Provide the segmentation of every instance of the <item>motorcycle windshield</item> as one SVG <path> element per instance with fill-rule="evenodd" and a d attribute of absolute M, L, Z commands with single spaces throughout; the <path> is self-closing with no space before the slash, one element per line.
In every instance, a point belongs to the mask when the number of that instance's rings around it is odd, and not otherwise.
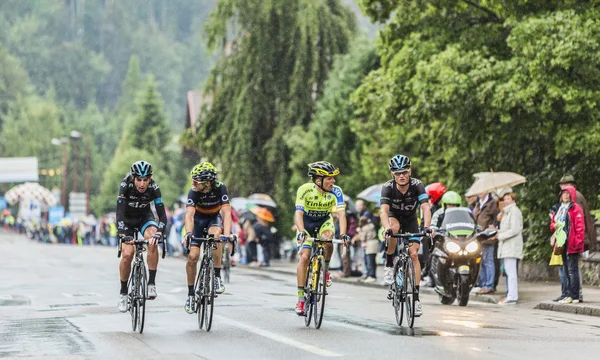
<path fill-rule="evenodd" d="M 457 236 L 469 236 L 473 234 L 476 229 L 476 225 L 472 216 L 468 208 L 450 208 L 446 209 L 444 219 L 442 223 L 441 228 L 446 230 L 450 235 Z"/>

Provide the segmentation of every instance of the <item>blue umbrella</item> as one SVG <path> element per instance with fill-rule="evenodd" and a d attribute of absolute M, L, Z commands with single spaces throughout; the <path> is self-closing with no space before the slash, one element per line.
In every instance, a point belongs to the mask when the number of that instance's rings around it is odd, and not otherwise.
<path fill-rule="evenodd" d="M 383 184 L 379 184 L 373 185 L 360 192 L 356 197 L 370 202 L 376 203 L 379 203 L 381 196 L 381 191 L 384 184 L 382 183 Z"/>

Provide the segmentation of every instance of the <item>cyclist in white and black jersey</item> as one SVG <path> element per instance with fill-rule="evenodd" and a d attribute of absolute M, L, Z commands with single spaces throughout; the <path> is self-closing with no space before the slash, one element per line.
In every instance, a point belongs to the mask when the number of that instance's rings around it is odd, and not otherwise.
<path fill-rule="evenodd" d="M 152 179 L 153 169 L 151 164 L 145 161 L 137 161 L 131 166 L 129 174 L 121 181 L 119 189 L 116 213 L 117 229 L 120 237 L 129 236 L 134 236 L 134 229 L 138 230 L 149 243 L 147 257 L 149 273 L 148 284 L 148 299 L 152 300 L 157 297 L 155 282 L 158 262 L 158 248 L 157 243 L 162 237 L 162 233 L 167 222 L 167 218 L 165 209 L 158 184 Z M 134 246 L 126 243 L 122 243 L 122 258 L 119 266 L 120 272 L 120 294 L 118 308 L 122 313 L 128 310 L 127 284 L 135 251 Z M 154 203 L 158 218 L 158 223 L 149 204 Z"/>
<path fill-rule="evenodd" d="M 424 185 L 419 179 L 411 178 L 411 161 L 407 156 L 399 154 L 393 157 L 388 164 L 389 169 L 393 178 L 384 184 L 381 195 L 381 212 L 380 216 L 381 224 L 386 230 L 385 234 L 389 235 L 400 232 L 415 233 L 419 232 L 419 225 L 417 217 L 417 210 L 419 206 L 423 214 L 424 230 L 430 233 L 431 215 L 430 206 Z M 420 244 L 420 238 L 410 238 L 409 253 L 414 264 L 416 289 L 415 300 L 415 316 L 421 316 L 423 312 L 419 297 L 419 292 L 421 276 L 421 268 L 418 256 Z M 397 239 L 389 237 L 386 252 L 386 262 L 384 272 L 384 283 L 389 285 L 393 283 L 393 270 Z"/>

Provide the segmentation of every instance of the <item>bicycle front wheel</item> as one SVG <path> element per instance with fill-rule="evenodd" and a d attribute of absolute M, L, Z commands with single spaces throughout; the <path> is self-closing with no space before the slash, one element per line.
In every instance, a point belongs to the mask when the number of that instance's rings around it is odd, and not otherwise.
<path fill-rule="evenodd" d="M 326 276 L 326 268 L 324 258 L 320 258 L 318 262 L 316 273 L 317 278 L 315 282 L 316 286 L 315 301 L 314 308 L 314 312 L 315 328 L 318 329 L 321 327 L 324 312 L 325 304 L 325 299 L 327 291 Z"/>
<path fill-rule="evenodd" d="M 402 267 L 401 261 L 398 260 L 394 266 L 393 277 L 393 282 L 391 286 L 392 296 L 392 303 L 394 310 L 397 325 L 401 327 L 404 313 L 404 306 L 403 295 L 404 283 L 397 284 L 399 278 L 403 280 L 403 274 L 399 275 L 399 271 Z"/>
<path fill-rule="evenodd" d="M 204 301 L 204 316 L 205 316 L 204 320 L 206 327 L 206 332 L 210 331 L 212 323 L 214 306 L 215 290 L 215 283 L 214 264 L 212 259 L 210 259 L 208 264 L 208 268 L 206 273 L 204 287 L 206 294 Z"/>
<path fill-rule="evenodd" d="M 414 295 L 416 291 L 415 282 L 415 277 L 414 266 L 412 260 L 408 259 L 405 264 L 404 268 L 405 270 L 403 275 L 404 291 L 404 298 L 406 307 L 407 317 L 407 323 L 410 328 L 412 328 L 414 324 L 414 313 L 415 299 Z"/>
<path fill-rule="evenodd" d="M 139 271 L 137 267 L 134 267 L 129 281 L 129 309 L 131 317 L 132 330 L 135 331 L 137 330 L 139 309 L 137 299 L 139 295 L 138 294 L 139 289 L 138 282 L 138 273 Z"/>
<path fill-rule="evenodd" d="M 199 329 L 202 329 L 204 325 L 204 292 L 203 283 L 204 285 L 205 270 L 202 263 L 200 265 L 200 269 L 196 278 L 195 287 L 194 285 L 195 292 L 196 310 L 198 319 L 198 323 Z"/>
<path fill-rule="evenodd" d="M 307 271 L 306 283 L 304 292 L 305 296 L 305 326 L 310 326 L 312 318 L 313 305 L 314 295 L 313 288 L 312 284 L 314 283 L 314 278 L 316 275 L 316 269 L 314 269 L 314 265 L 315 261 L 311 258 Z"/>
<path fill-rule="evenodd" d="M 138 307 L 138 331 L 141 335 L 144 329 L 145 315 L 145 311 L 146 307 L 145 307 L 147 295 L 147 278 L 146 269 L 143 263 L 141 267 L 140 266 L 138 285 L 138 301 L 137 299 Z"/>

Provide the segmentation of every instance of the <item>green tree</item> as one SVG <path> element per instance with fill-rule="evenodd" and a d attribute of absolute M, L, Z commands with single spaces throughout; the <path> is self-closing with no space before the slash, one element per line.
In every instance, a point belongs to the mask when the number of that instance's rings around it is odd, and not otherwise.
<path fill-rule="evenodd" d="M 526 254 L 530 259 L 547 261 L 548 209 L 556 199 L 554 183 L 562 174 L 570 172 L 582 180 L 580 187 L 584 193 L 597 195 L 599 170 L 594 163 L 598 156 L 598 122 L 596 110 L 600 87 L 594 80 L 598 70 L 598 10 L 590 8 L 585 2 L 546 2 L 536 1 L 507 4 L 499 1 L 473 2 L 452 2 L 428 1 L 415 3 L 362 0 L 363 9 L 380 22 L 388 22 L 377 43 L 382 66 L 368 75 L 352 97 L 357 110 L 353 124 L 360 142 L 367 147 L 360 158 L 365 170 L 378 169 L 372 182 L 384 180 L 386 158 L 400 151 L 412 156 L 416 173 L 427 182 L 442 180 L 456 190 L 466 190 L 473 181 L 472 173 L 491 169 L 519 172 L 528 178 L 528 183 L 518 188 L 521 194 L 519 203 L 524 211 L 527 237 Z"/>
<path fill-rule="evenodd" d="M 99 215 L 114 211 L 116 208 L 119 185 L 123 178 L 127 175 L 132 164 L 136 161 L 143 159 L 149 161 L 153 165 L 154 169 L 153 179 L 159 184 L 163 200 L 166 206 L 172 206 L 180 192 L 178 186 L 172 181 L 168 172 L 161 162 L 157 160 L 156 156 L 144 149 L 129 148 L 113 158 L 104 173 L 102 184 L 100 188 L 100 193 L 92 199 L 91 206 L 94 212 Z"/>
<path fill-rule="evenodd" d="M 373 45 L 366 38 L 359 37 L 352 44 L 348 53 L 336 56 L 324 88 L 324 94 L 317 103 L 317 109 L 313 120 L 306 129 L 300 125 L 294 128 L 291 135 L 288 139 L 288 144 L 292 150 L 292 154 L 290 162 L 291 179 L 290 192 L 288 196 L 293 197 L 292 193 L 299 185 L 307 180 L 305 169 L 307 163 L 319 160 L 326 160 L 339 167 L 341 172 L 340 183 L 346 194 L 356 194 L 369 184 L 363 181 L 362 168 L 358 162 L 359 157 L 363 150 L 349 120 L 353 118 L 355 108 L 350 100 L 350 96 L 369 72 L 378 66 L 378 58 L 375 54 Z"/>
<path fill-rule="evenodd" d="M 7 49 L 0 44 L 0 127 L 1 129 L 3 116 L 8 112 L 9 106 L 12 103 L 16 100 L 18 96 L 26 93 L 29 84 L 29 80 L 27 74 L 22 67 L 18 59 L 8 53 Z"/>
<path fill-rule="evenodd" d="M 147 85 L 140 95 L 139 102 L 139 109 L 134 120 L 124 134 L 123 139 L 125 140 L 122 144 L 127 148 L 131 147 L 145 150 L 152 154 L 160 154 L 170 140 L 170 133 L 167 120 L 162 110 L 162 101 L 160 95 L 156 89 L 156 84 L 151 76 L 147 79 Z"/>
<path fill-rule="evenodd" d="M 297 0 L 293 2 L 221 0 L 206 26 L 209 46 L 221 48 L 224 52 L 230 50 L 231 54 L 223 54 L 213 70 L 204 92 L 213 94 L 212 104 L 202 116 L 201 127 L 198 132 L 197 142 L 203 154 L 210 154 L 211 159 L 224 165 L 223 178 L 234 193 L 268 192 L 274 195 L 280 206 L 290 208 L 288 165 L 291 149 L 285 144 L 291 128 L 296 125 L 307 126 L 312 118 L 335 54 L 346 52 L 355 27 L 354 15 L 337 0 Z"/>

